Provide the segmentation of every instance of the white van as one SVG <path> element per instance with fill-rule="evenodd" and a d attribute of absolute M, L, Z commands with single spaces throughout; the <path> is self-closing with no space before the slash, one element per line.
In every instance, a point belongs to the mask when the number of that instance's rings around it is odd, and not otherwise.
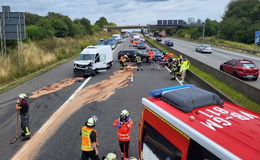
<path fill-rule="evenodd" d="M 123 41 L 123 39 L 121 35 L 119 34 L 113 34 L 112 37 L 113 39 L 117 40 L 118 43 L 122 43 Z"/>
<path fill-rule="evenodd" d="M 74 75 L 81 75 L 85 77 L 86 76 L 92 76 L 96 75 L 98 70 L 105 69 L 109 69 L 112 67 L 113 63 L 113 53 L 111 47 L 108 45 L 103 45 L 101 46 L 89 46 L 82 51 L 76 61 L 74 61 L 73 72 L 74 70 Z"/>

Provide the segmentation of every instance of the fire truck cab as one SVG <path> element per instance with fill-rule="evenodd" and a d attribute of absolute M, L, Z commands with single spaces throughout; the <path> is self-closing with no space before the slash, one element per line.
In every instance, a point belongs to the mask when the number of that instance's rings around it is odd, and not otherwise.
<path fill-rule="evenodd" d="M 143 109 L 140 122 L 139 139 L 139 149 L 140 159 L 145 160 L 226 160 L 235 160 L 239 159 L 248 160 L 255 160 L 260 159 L 260 114 L 226 101 L 224 101 L 217 95 L 208 91 L 199 88 L 193 85 L 184 85 L 154 90 L 150 93 L 150 97 L 142 99 Z"/>

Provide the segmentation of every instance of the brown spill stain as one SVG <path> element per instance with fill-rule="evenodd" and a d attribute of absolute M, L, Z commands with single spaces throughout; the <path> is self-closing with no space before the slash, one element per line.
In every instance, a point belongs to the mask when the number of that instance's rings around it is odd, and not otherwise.
<path fill-rule="evenodd" d="M 99 102 L 107 99 L 115 93 L 116 89 L 125 87 L 130 84 L 130 79 L 133 75 L 133 73 L 136 67 L 129 66 L 123 70 L 118 71 L 113 73 L 108 79 L 102 81 L 95 84 L 90 85 L 78 92 L 76 96 L 62 107 L 58 109 L 40 129 L 34 134 L 30 140 L 26 142 L 18 152 L 13 156 L 12 160 L 29 160 L 34 159 L 40 149 L 44 144 L 57 130 L 62 124 L 64 122 L 74 113 L 78 110 L 85 105 L 95 101 Z"/>
<path fill-rule="evenodd" d="M 45 87 L 36 91 L 32 92 L 32 95 L 28 98 L 37 98 L 41 96 L 55 92 L 64 88 L 70 85 L 71 85 L 77 81 L 83 80 L 85 78 L 81 78 L 80 77 L 76 78 L 70 78 L 63 80 L 60 82 L 54 83 L 51 85 L 47 87 Z"/>

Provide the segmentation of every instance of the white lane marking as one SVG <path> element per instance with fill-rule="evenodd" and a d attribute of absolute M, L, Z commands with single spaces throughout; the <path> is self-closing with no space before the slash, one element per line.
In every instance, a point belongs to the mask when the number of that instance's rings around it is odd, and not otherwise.
<path fill-rule="evenodd" d="M 177 76 L 176 79 L 180 85 L 184 85 L 183 84 L 178 78 Z M 171 72 L 169 68 L 166 66 L 165 66 L 168 71 Z"/>
<path fill-rule="evenodd" d="M 63 109 L 66 105 L 68 103 L 74 98 L 77 94 L 89 81 L 92 77 L 88 77 L 75 92 L 71 95 L 61 107 L 49 117 L 56 117 L 53 115 L 59 114 Z M 26 152 L 27 148 L 29 148 L 30 143 L 27 143 L 31 141 L 29 141 L 27 141 L 16 153 L 12 158 L 12 160 L 18 160 L 21 153 Z M 48 119 L 44 124 L 35 134 L 36 135 L 41 135 L 39 134 L 43 132 L 53 123 L 54 119 Z"/>

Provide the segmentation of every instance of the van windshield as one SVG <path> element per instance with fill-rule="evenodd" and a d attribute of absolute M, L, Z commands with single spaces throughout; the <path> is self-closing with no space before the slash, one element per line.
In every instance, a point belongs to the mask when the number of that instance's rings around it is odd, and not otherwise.
<path fill-rule="evenodd" d="M 90 60 L 94 61 L 95 57 L 95 54 L 81 54 L 78 59 L 79 60 Z"/>

